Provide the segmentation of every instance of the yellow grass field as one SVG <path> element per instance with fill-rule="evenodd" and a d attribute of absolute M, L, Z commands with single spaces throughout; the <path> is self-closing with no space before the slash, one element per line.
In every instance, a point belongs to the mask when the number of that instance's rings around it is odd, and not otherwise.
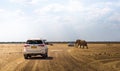
<path fill-rule="evenodd" d="M 23 50 L 24 44 L 0 44 L 0 71 L 120 71 L 120 44 L 108 44 L 104 43 L 106 44 L 88 44 L 89 49 L 84 49 L 72 47 L 68 47 L 67 44 L 53 44 L 53 46 L 49 46 L 48 44 L 49 51 L 48 55 L 50 56 L 46 59 L 43 59 L 43 58 L 39 56 L 40 57 L 33 57 L 30 59 L 25 60 L 23 56 Z"/>

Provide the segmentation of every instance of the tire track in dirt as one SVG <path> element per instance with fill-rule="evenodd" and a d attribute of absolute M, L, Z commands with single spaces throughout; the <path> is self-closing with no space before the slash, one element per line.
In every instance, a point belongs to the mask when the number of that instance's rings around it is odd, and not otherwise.
<path fill-rule="evenodd" d="M 118 61 L 114 61 L 107 63 L 104 64 L 108 66 L 111 68 L 112 68 L 117 71 L 120 71 L 120 66 L 119 68 L 120 64 L 120 60 Z"/>
<path fill-rule="evenodd" d="M 92 68 L 87 66 L 84 65 L 86 65 L 83 61 L 76 59 L 69 54 L 69 48 L 63 48 L 65 49 L 61 52 L 57 52 L 53 54 L 56 56 L 55 62 L 53 62 L 52 66 L 53 64 L 53 67 L 54 70 L 52 71 L 59 69 L 57 70 L 62 69 L 62 71 L 89 71 L 87 70 L 92 71 L 96 71 Z M 51 60 L 51 62 L 52 62 L 52 61 Z M 56 68 L 55 69 L 55 67 L 56 67 Z M 59 68 L 58 69 L 58 67 L 59 67 Z M 86 69 L 86 67 L 87 67 L 87 68 Z"/>
<path fill-rule="evenodd" d="M 37 64 L 36 60 L 29 60 L 31 61 L 27 61 L 29 62 L 24 66 L 22 71 L 35 71 L 36 64 Z"/>
<path fill-rule="evenodd" d="M 77 56 L 71 53 L 74 53 L 72 52 L 71 52 L 71 48 L 67 47 L 52 47 L 54 48 L 50 48 L 49 51 L 49 57 L 46 59 L 44 59 L 40 57 L 34 57 L 30 59 L 25 60 L 23 57 L 23 55 L 18 56 L 18 58 L 17 58 L 13 61 L 8 63 L 1 69 L 0 70 L 1 71 L 106 71 L 104 70 L 112 71 L 110 70 L 115 71 L 119 71 L 119 67 L 120 61 L 117 60 L 117 61 L 112 60 L 114 61 L 107 59 L 109 60 L 105 59 L 107 60 L 95 60 L 95 61 L 92 59 L 88 59 L 90 58 L 85 56 L 79 55 L 77 55 Z M 111 67 L 113 68 L 110 68 Z"/>
<path fill-rule="evenodd" d="M 14 68 L 21 63 L 25 61 L 24 60 L 23 58 L 17 58 L 17 59 L 13 61 L 8 63 L 3 67 L 0 69 L 0 71 L 14 71 Z"/>
<path fill-rule="evenodd" d="M 82 55 L 81 52 L 85 52 L 90 49 L 84 49 L 84 51 L 83 50 L 83 49 L 76 50 L 74 51 L 79 53 L 75 53 L 70 49 L 76 49 L 74 48 L 67 47 L 66 45 L 57 44 L 59 45 L 54 45 L 54 48 L 53 46 L 49 47 L 49 54 L 48 52 L 49 57 L 46 59 L 40 58 L 42 57 L 37 57 L 25 60 L 23 57 L 23 53 L 19 51 L 14 52 L 14 53 L 12 52 L 8 54 L 9 53 L 5 54 L 2 54 L 1 58 L 1 64 L 0 71 L 120 71 L 120 58 L 116 59 L 117 58 L 101 59 L 97 60 L 91 57 L 86 55 Z M 4 60 L 4 64 L 2 64 L 2 63 Z M 81 55 L 77 54 L 80 53 Z M 8 57 L 10 58 L 5 58 Z M 3 56 L 3 60 L 2 59 Z M 21 50 L 21 47 L 20 48 Z M 87 53 L 88 55 L 88 52 Z"/>
<path fill-rule="evenodd" d="M 90 66 L 94 67 L 99 70 L 102 71 L 106 70 L 111 71 L 119 71 L 120 69 L 120 68 L 117 67 L 117 65 L 120 61 L 119 60 L 118 62 L 119 58 L 116 58 L 112 59 L 108 59 L 96 60 L 89 63 L 87 64 Z"/>
<path fill-rule="evenodd" d="M 29 61 L 30 60 L 26 60 L 22 62 L 15 67 L 14 71 L 23 71 L 25 66 Z"/>
<path fill-rule="evenodd" d="M 48 58 L 49 59 L 44 59 L 40 57 L 37 57 L 26 60 L 18 65 L 14 70 L 15 71 L 51 71 L 52 70 L 56 71 L 56 69 L 54 70 L 54 65 L 56 64 L 55 61 L 56 63 L 56 58 L 58 58 L 58 54 L 56 54 L 60 51 L 59 50 L 55 51 L 57 50 L 53 51 L 55 50 L 51 51 L 53 52 L 49 52 L 49 56 L 50 55 Z M 52 56 L 54 56 L 54 60 L 52 60 L 52 57 L 49 57 Z M 56 67 L 60 65 L 58 64 L 57 64 Z M 60 70 L 60 69 L 61 68 L 57 69 Z M 59 64 L 59 61 L 58 62 Z"/>
<path fill-rule="evenodd" d="M 24 64 L 24 62 L 17 66 L 14 71 L 44 71 L 42 70 L 46 71 L 48 70 L 45 70 L 43 62 L 44 62 L 42 59 L 42 61 L 38 59 L 28 59 L 30 60 L 26 60 Z"/>
<path fill-rule="evenodd" d="M 66 50 L 67 49 L 63 49 L 59 51 L 59 49 L 55 51 L 50 51 L 49 56 L 53 57 L 53 59 L 51 60 L 47 59 L 49 60 L 45 59 L 31 59 L 27 60 L 27 62 L 26 63 L 22 63 L 18 65 L 14 71 L 60 71 L 58 70 L 65 71 L 77 71 L 81 70 L 82 71 L 86 71 L 86 68 L 83 69 L 83 66 L 84 62 L 80 61 L 77 60 L 70 55 Z M 95 71 L 89 68 L 87 68 L 87 70 L 91 71 Z"/>
<path fill-rule="evenodd" d="M 81 71 L 97 71 L 97 69 L 89 65 L 89 63 L 94 61 L 95 60 L 83 55 L 79 55 L 78 53 L 78 55 L 74 54 L 74 50 L 73 52 L 74 49 L 70 50 L 72 49 L 68 49 L 69 57 L 70 55 L 72 60 L 73 58 L 76 62 L 74 63 L 79 63 L 79 64 L 81 68 L 80 67 Z"/>
<path fill-rule="evenodd" d="M 84 66 L 86 65 L 84 61 L 83 63 L 83 60 L 79 60 L 75 58 L 72 56 L 67 52 L 69 48 L 62 48 L 64 49 L 58 48 L 60 49 L 56 49 L 50 50 L 49 55 L 51 57 L 52 57 L 54 58 L 50 60 L 48 59 L 29 59 L 24 61 L 28 61 L 24 63 L 24 62 L 18 65 L 14 71 L 60 71 L 58 70 L 65 71 L 97 71 L 92 68 L 88 66 Z"/>

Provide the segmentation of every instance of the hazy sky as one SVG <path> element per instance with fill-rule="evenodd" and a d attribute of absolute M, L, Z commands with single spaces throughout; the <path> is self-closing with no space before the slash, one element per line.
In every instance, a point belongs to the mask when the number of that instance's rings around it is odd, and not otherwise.
<path fill-rule="evenodd" d="M 120 0 L 0 0 L 0 41 L 25 41 L 30 38 L 43 38 L 48 40 L 49 41 L 63 41 L 70 40 L 72 41 L 78 39 L 84 39 L 88 41 L 120 41 Z"/>

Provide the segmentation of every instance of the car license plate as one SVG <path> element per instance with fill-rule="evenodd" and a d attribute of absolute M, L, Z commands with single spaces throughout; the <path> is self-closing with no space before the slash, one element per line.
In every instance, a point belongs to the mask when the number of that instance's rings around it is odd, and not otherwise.
<path fill-rule="evenodd" d="M 38 48 L 35 46 L 31 46 L 31 48 Z"/>

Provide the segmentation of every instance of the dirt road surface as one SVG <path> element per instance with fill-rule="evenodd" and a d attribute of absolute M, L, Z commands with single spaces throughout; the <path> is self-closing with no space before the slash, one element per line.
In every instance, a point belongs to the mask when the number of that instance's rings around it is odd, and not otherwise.
<path fill-rule="evenodd" d="M 21 45 L 0 45 L 0 52 L 1 50 L 0 59 L 0 71 L 120 71 L 120 58 L 118 57 L 107 58 L 103 58 L 103 57 L 107 57 L 106 55 L 102 56 L 102 59 L 96 59 L 101 57 L 102 53 L 101 54 L 99 53 L 95 54 L 95 51 L 93 54 L 93 49 L 92 47 L 88 49 L 81 49 L 70 47 L 69 47 L 65 44 L 54 44 L 54 46 L 48 46 L 49 48 L 49 57 L 46 59 L 44 59 L 40 56 L 33 57 L 29 59 L 24 59 L 22 51 L 23 51 L 23 44 L 19 44 Z M 96 56 L 100 55 L 99 56 L 99 57 Z"/>

